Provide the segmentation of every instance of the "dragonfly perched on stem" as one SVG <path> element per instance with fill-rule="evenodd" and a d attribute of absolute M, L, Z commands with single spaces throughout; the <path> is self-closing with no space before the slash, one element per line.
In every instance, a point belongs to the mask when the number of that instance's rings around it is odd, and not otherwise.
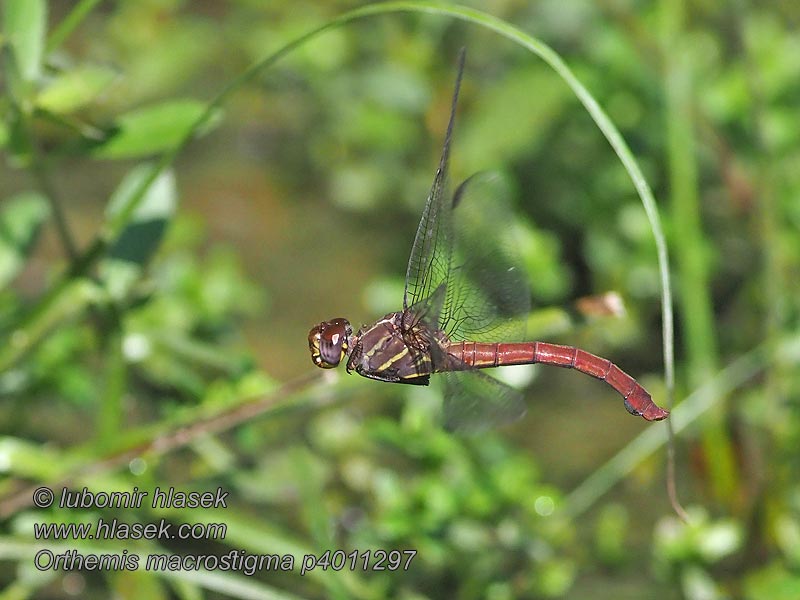
<path fill-rule="evenodd" d="M 447 192 L 448 164 L 456 108 L 464 66 L 465 50 L 460 50 L 455 88 L 440 162 L 416 234 L 407 269 L 402 310 L 388 314 L 376 322 L 361 328 L 354 336 L 350 323 L 344 317 L 325 321 L 311 329 L 308 338 L 313 363 L 322 368 L 334 368 L 346 359 L 346 368 L 368 378 L 395 383 L 427 385 L 433 373 L 442 373 L 445 380 L 444 421 L 450 429 L 475 430 L 516 420 L 526 412 L 521 393 L 477 369 L 539 363 L 574 369 L 605 381 L 623 397 L 626 410 L 649 421 L 663 420 L 669 413 L 652 402 L 651 396 L 639 383 L 613 363 L 578 348 L 542 342 L 524 342 L 524 318 L 530 309 L 530 296 L 522 268 L 518 264 L 511 241 L 501 239 L 513 221 L 507 215 L 506 192 L 499 177 L 480 172 L 463 182 L 452 195 Z"/>

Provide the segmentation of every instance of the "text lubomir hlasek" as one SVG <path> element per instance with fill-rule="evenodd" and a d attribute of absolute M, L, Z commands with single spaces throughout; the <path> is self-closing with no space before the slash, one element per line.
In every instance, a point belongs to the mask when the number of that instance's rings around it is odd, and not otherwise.
<path fill-rule="evenodd" d="M 135 487 L 130 491 L 116 492 L 92 492 L 86 487 L 79 491 L 71 491 L 64 486 L 60 496 L 58 508 L 140 508 L 151 493 Z M 150 507 L 155 509 L 176 508 L 227 508 L 227 500 L 228 492 L 219 487 L 215 491 L 203 492 L 192 492 L 176 491 L 174 487 L 163 489 L 156 487 L 153 491 Z"/>

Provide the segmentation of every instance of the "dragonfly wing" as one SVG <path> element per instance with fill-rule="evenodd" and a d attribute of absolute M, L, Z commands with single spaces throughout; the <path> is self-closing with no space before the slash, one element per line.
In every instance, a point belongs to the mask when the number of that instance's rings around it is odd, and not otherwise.
<path fill-rule="evenodd" d="M 414 327 L 417 322 L 421 321 L 425 323 L 429 334 L 436 330 L 438 317 L 441 313 L 446 293 L 446 286 L 443 282 L 430 294 L 423 299 L 415 303 L 402 313 L 403 321 L 403 330 L 408 331 Z M 431 337 L 431 343 L 434 337 Z"/>
<path fill-rule="evenodd" d="M 508 184 L 499 174 L 481 171 L 468 179 L 458 188 L 453 198 L 453 224 L 454 252 L 451 259 L 451 274 L 439 325 L 451 340 L 521 342 L 525 333 L 524 323 L 530 309 L 530 293 L 527 277 L 518 253 L 519 242 L 514 227 L 516 219 L 510 208 Z"/>
<path fill-rule="evenodd" d="M 445 381 L 445 392 L 443 414 L 444 425 L 448 430 L 470 433 L 475 433 L 516 421 L 526 413 L 526 407 L 522 393 L 490 376 L 475 370 L 447 372 L 443 374 Z"/>
<path fill-rule="evenodd" d="M 446 287 L 450 272 L 453 240 L 452 235 L 452 209 L 449 194 L 447 190 L 447 177 L 450 148 L 456 108 L 465 59 L 465 52 L 462 48 L 458 60 L 458 69 L 450 115 L 439 165 L 417 230 L 407 268 L 403 308 L 405 310 L 427 298 L 443 283 Z"/>
<path fill-rule="evenodd" d="M 444 418 L 448 428 L 466 431 L 477 431 L 518 419 L 526 412 L 522 395 L 512 388 L 476 370 L 463 370 L 457 366 L 451 371 L 445 367 L 451 359 L 437 351 L 439 335 L 436 330 L 444 331 L 453 340 L 482 340 L 515 341 L 521 338 L 524 330 L 522 316 L 527 313 L 530 298 L 523 271 L 511 257 L 511 249 L 498 250 L 497 239 L 504 239 L 512 220 L 505 211 L 507 192 L 496 179 L 480 174 L 471 178 L 451 197 L 447 191 L 448 162 L 456 108 L 464 64 L 464 50 L 459 55 L 459 64 L 449 121 L 439 165 L 416 234 L 406 274 L 403 315 L 413 321 L 402 324 L 405 331 L 416 330 L 416 320 L 422 320 L 429 337 L 417 350 L 427 346 L 434 369 L 442 371 L 446 386 Z"/>

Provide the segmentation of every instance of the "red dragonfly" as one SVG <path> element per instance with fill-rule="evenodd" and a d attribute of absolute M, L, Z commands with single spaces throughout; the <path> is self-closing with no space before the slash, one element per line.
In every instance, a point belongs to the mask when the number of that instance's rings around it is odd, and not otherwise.
<path fill-rule="evenodd" d="M 464 65 L 464 53 L 462 49 L 442 155 L 415 237 L 406 273 L 403 309 L 361 328 L 354 336 L 350 323 L 342 317 L 323 322 L 311 329 L 308 338 L 313 363 L 322 368 L 334 368 L 346 359 L 347 371 L 384 382 L 428 385 L 431 374 L 442 373 L 445 380 L 444 420 L 449 429 L 477 430 L 515 420 L 526 413 L 522 393 L 477 369 L 539 363 L 575 369 L 606 382 L 623 397 L 626 410 L 649 421 L 663 420 L 669 413 L 655 404 L 646 390 L 634 379 L 610 361 L 574 347 L 541 342 L 524 342 L 524 317 L 531 308 L 527 283 L 510 247 L 503 248 L 500 238 L 511 222 L 503 209 L 507 193 L 500 179 L 482 172 L 469 178 L 451 196 L 447 191 L 448 160 L 457 102 Z"/>

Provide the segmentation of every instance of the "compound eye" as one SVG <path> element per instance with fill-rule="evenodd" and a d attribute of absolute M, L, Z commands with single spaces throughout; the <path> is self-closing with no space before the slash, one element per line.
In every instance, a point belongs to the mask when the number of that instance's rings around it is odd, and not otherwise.
<path fill-rule="evenodd" d="M 352 329 L 348 321 L 342 318 L 339 318 L 324 322 L 311 329 L 308 339 L 313 363 L 322 368 L 334 368 L 344 359 L 348 351 Z"/>

